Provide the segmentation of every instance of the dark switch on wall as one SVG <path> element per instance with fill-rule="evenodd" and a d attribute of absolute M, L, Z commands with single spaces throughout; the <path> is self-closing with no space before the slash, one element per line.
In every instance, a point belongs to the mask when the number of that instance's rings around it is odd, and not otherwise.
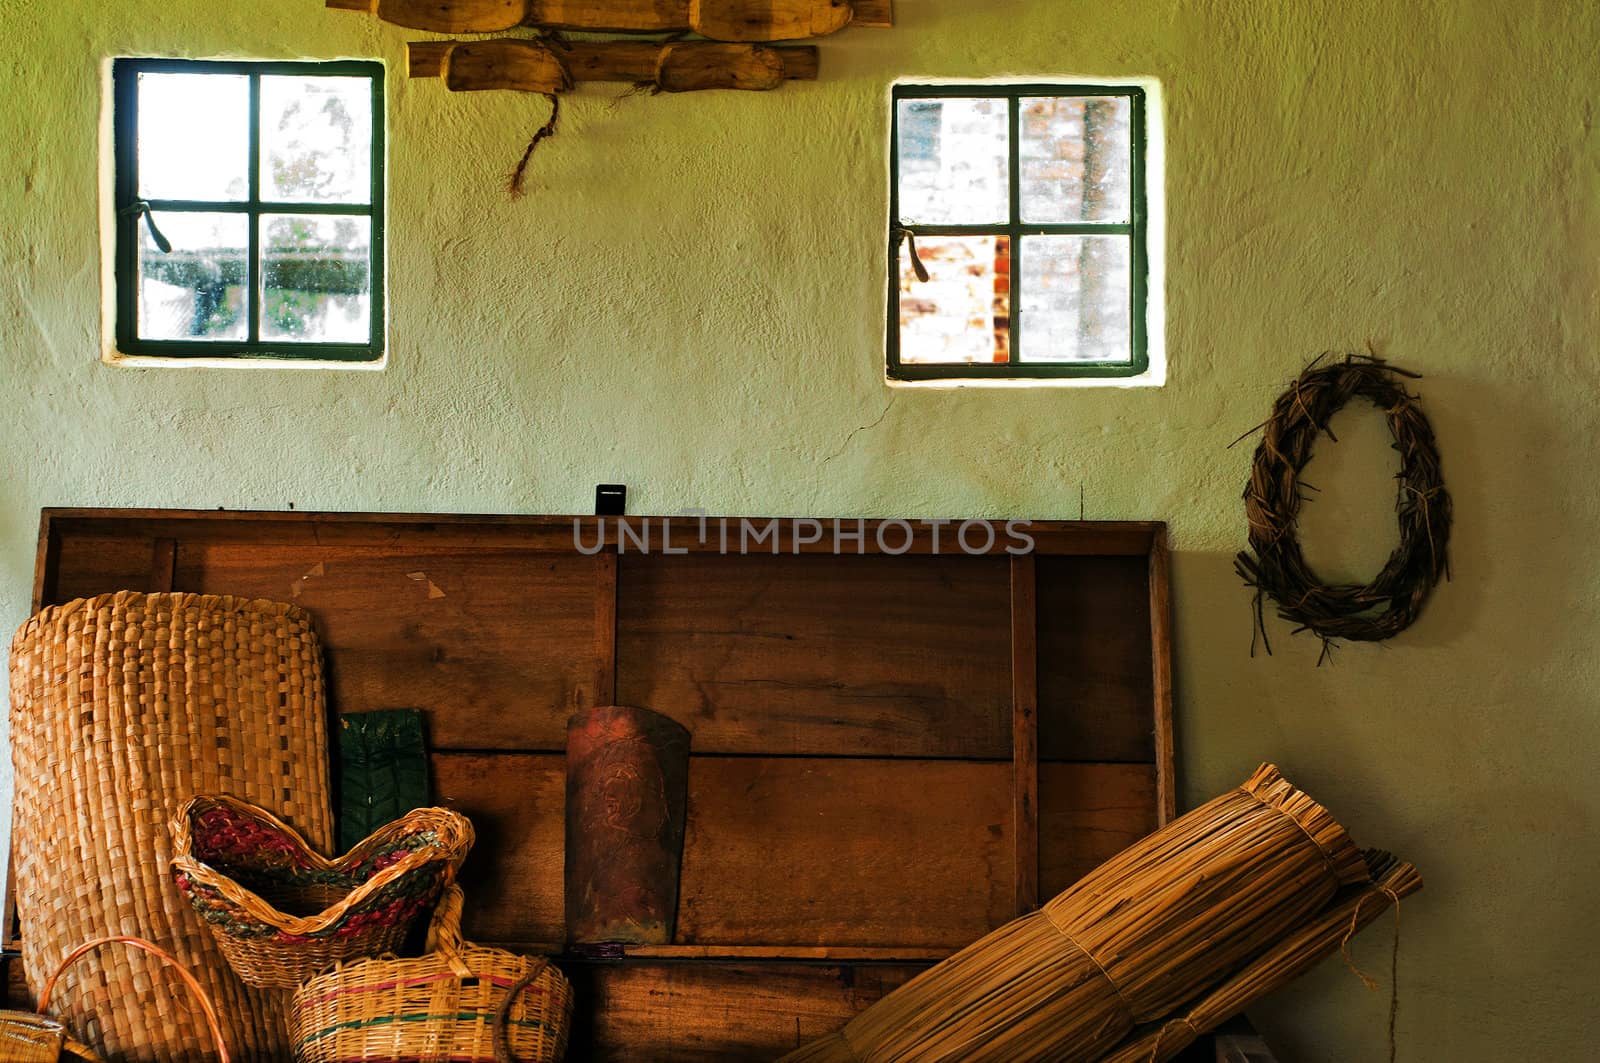
<path fill-rule="evenodd" d="M 626 486 L 621 484 L 600 484 L 596 486 L 595 505 L 595 516 L 621 516 L 625 513 Z"/>

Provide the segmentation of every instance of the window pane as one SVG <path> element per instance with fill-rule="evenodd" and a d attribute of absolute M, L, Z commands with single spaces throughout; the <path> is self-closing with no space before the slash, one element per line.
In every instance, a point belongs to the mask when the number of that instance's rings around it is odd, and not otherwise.
<path fill-rule="evenodd" d="M 1022 219 L 1037 223 L 1125 223 L 1131 221 L 1132 107 L 1128 97 L 1048 97 L 1022 99 L 1020 114 Z"/>
<path fill-rule="evenodd" d="M 1004 99 L 904 99 L 897 101 L 897 145 L 900 220 L 906 224 L 999 224 L 1009 220 L 1008 102 Z"/>
<path fill-rule="evenodd" d="M 904 363 L 987 363 L 1007 361 L 1009 345 L 1009 303 L 1010 265 L 1009 238 L 990 236 L 927 237 L 916 240 L 918 256 L 930 274 L 930 281 L 919 282 L 912 266 L 908 246 L 903 243 L 900 250 L 899 293 L 900 362 Z"/>
<path fill-rule="evenodd" d="M 163 253 L 153 242 L 143 221 L 138 222 L 139 248 L 138 336 L 158 340 L 244 340 L 248 324 L 247 290 L 248 218 L 244 214 L 160 212 L 155 215 L 155 223 L 172 245 L 171 253 Z"/>
<path fill-rule="evenodd" d="M 363 343 L 370 342 L 371 282 L 370 278 L 371 220 L 365 216 L 315 215 L 262 215 L 263 283 L 261 338 L 294 342 Z"/>
<path fill-rule="evenodd" d="M 352 203 L 371 201 L 372 81 L 365 78 L 339 77 L 263 76 L 261 80 L 261 190 L 265 200 Z"/>
<path fill-rule="evenodd" d="M 1049 236 L 1023 236 L 1021 249 L 1022 295 L 1020 358 L 1022 362 L 1056 361 L 1075 362 L 1129 362 L 1131 358 L 1130 306 L 1131 298 L 1130 244 L 1127 236 Z"/>
<path fill-rule="evenodd" d="M 138 80 L 138 187 L 141 198 L 240 201 L 248 197 L 249 78 L 236 75 L 141 73 Z"/>

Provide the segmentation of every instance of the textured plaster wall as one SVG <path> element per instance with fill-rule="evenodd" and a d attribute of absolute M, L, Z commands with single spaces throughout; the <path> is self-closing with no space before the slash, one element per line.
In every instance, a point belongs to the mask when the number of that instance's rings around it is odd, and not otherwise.
<path fill-rule="evenodd" d="M 449 97 L 437 82 L 390 81 L 391 359 L 384 372 L 136 370 L 101 364 L 98 180 L 102 63 L 111 55 L 383 58 L 402 71 L 404 34 L 305 0 L 0 3 L 9 46 L 0 67 L 0 248 L 0 618 L 8 632 L 26 616 L 38 508 L 53 505 L 548 512 L 583 511 L 598 480 L 628 481 L 636 513 L 698 506 L 731 513 L 1075 517 L 1081 484 L 1089 518 L 1166 518 L 1175 541 L 1181 775 L 1190 804 L 1234 783 L 1268 757 L 1333 807 L 1363 842 L 1395 848 L 1423 868 L 1428 888 L 1403 913 L 1401 1059 L 1421 1061 L 1590 1058 L 1600 1038 L 1596 846 L 1600 500 L 1590 470 L 1600 415 L 1600 145 L 1593 128 L 1600 6 L 1577 1 L 903 0 L 895 32 L 854 31 L 826 44 L 823 80 L 774 93 L 614 99 L 591 87 L 570 100 L 561 134 L 535 157 L 531 196 L 510 203 L 500 185 L 545 105 L 516 95 Z M 1167 118 L 1169 382 L 1160 390 L 890 391 L 881 376 L 886 87 L 895 76 L 1154 75 L 1164 83 Z M 1249 447 L 1227 449 L 1310 354 L 1367 344 L 1420 372 L 1456 501 L 1455 578 L 1416 627 L 1388 647 L 1351 646 L 1317 669 L 1318 645 L 1273 623 L 1275 657 L 1250 659 L 1247 596 L 1231 573 Z M 1376 420 L 1347 415 L 1348 442 L 1324 449 L 1311 547 L 1331 572 L 1364 575 L 1389 549 L 1388 458 Z M 1292 1059 L 1330 1063 L 1384 1058 L 1386 1002 L 1332 961 L 1256 1014 Z M 1357 945 L 1363 967 L 1387 967 L 1381 930 Z"/>

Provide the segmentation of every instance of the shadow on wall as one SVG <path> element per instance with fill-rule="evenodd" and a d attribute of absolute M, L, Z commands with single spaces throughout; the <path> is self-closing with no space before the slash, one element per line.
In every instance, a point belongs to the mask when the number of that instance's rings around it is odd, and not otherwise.
<path fill-rule="evenodd" d="M 1597 818 L 1585 736 L 1594 732 L 1592 633 L 1599 618 L 1600 560 L 1585 539 L 1594 522 L 1594 498 L 1544 455 L 1584 451 L 1582 419 L 1561 417 L 1561 401 L 1532 389 L 1433 375 L 1415 384 L 1438 436 L 1457 521 L 1450 542 L 1454 580 L 1440 585 L 1416 625 L 1384 644 L 1343 644 L 1318 668 L 1320 643 L 1312 633 L 1293 635 L 1268 604 L 1266 625 L 1276 655 L 1249 657 L 1252 593 L 1234 572 L 1232 552 L 1180 552 L 1174 563 L 1181 779 L 1189 803 L 1236 783 L 1259 760 L 1272 760 L 1337 813 L 1359 844 L 1388 847 L 1419 866 L 1427 885 L 1403 914 L 1399 1045 L 1406 1059 L 1476 1058 L 1480 1046 L 1503 1036 L 1502 1022 L 1559 1039 L 1561 1023 L 1587 1008 L 1573 979 L 1552 980 L 1551 972 L 1594 966 L 1600 929 L 1588 915 L 1600 854 L 1592 844 Z M 1375 1059 L 1386 1053 L 1390 932 L 1386 919 L 1355 952 L 1358 964 L 1383 982 L 1383 992 L 1367 994 L 1337 959 L 1257 1009 L 1258 1023 L 1288 1058 L 1317 1058 L 1325 1048 L 1307 1039 L 1333 1025 L 1350 1027 Z M 1304 516 L 1317 559 L 1340 577 L 1367 580 L 1395 541 L 1392 516 L 1377 550 L 1340 542 L 1319 520 L 1352 535 L 1367 524 L 1332 509 L 1364 491 L 1392 506 L 1382 426 L 1358 423 L 1368 412 L 1354 406 L 1343 445 L 1324 441 L 1307 476 L 1323 491 Z M 1486 986 L 1462 975 L 1490 971 L 1495 987 L 1527 986 L 1497 1010 Z M 1237 512 L 1237 542 L 1246 542 L 1242 503 Z"/>

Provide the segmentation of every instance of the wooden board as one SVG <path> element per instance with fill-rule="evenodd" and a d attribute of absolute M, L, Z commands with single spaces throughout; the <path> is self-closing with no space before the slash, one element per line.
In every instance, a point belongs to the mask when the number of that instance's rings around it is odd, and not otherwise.
<path fill-rule="evenodd" d="M 159 577 L 155 569 L 156 540 L 141 538 L 73 538 L 64 541 L 50 559 L 59 574 L 52 590 L 52 596 L 65 600 L 93 596 L 107 587 L 150 591 L 158 589 Z"/>
<path fill-rule="evenodd" d="M 562 758 L 556 755 L 497 755 L 436 753 L 432 758 L 435 798 L 440 804 L 468 816 L 478 837 L 459 878 L 467 897 L 462 930 L 469 940 L 551 948 L 565 939 L 563 900 L 565 781 Z"/>
<path fill-rule="evenodd" d="M 967 554 L 952 522 L 699 519 L 53 510 L 43 515 L 35 591 L 41 605 L 123 588 L 260 595 L 304 605 L 323 634 L 334 712 L 420 706 L 427 714 L 437 799 L 473 818 L 480 840 L 463 870 L 469 938 L 553 950 L 564 940 L 565 719 L 577 708 L 613 702 L 646 706 L 681 721 L 692 732 L 688 814 L 676 940 L 664 946 L 607 946 L 562 960 L 580 990 L 574 1058 L 677 1060 L 767 1059 L 838 1026 L 890 988 L 1063 887 L 1173 814 L 1170 635 L 1164 528 L 1150 523 L 1029 523 L 1030 553 L 1005 534 Z M 855 535 L 835 554 L 832 531 Z"/>
<path fill-rule="evenodd" d="M 565 965 L 581 1004 L 567 1058 L 595 1063 L 741 1063 L 773 1059 L 814 1038 L 835 1031 L 858 1012 L 921 972 L 917 965 L 813 966 L 786 964 L 702 964 L 645 962 L 626 965 Z"/>
<path fill-rule="evenodd" d="M 691 767 L 690 813 L 681 887 L 679 938 L 685 943 L 961 947 L 1012 916 L 1009 765 L 1004 763 L 782 758 L 693 759 Z"/>
<path fill-rule="evenodd" d="M 1157 807 L 1157 779 L 1153 765 L 1109 764 L 1092 765 L 1045 762 L 1039 765 L 1040 842 L 1039 849 L 1040 894 L 1045 900 L 1058 894 L 1094 868 L 1158 827 L 1162 820 Z"/>
<path fill-rule="evenodd" d="M 548 29 L 632 33 L 674 33 L 692 31 L 714 40 L 756 42 L 803 38 L 833 33 L 847 25 L 874 28 L 893 26 L 893 0 L 632 0 L 325 0 L 326 8 L 370 14 L 395 25 L 442 33 L 501 33 L 523 25 Z"/>
<path fill-rule="evenodd" d="M 665 91 L 712 88 L 767 89 L 777 86 L 770 77 L 742 80 L 740 74 L 753 62 L 760 71 L 775 71 L 777 80 L 815 80 L 819 70 L 818 50 L 814 47 L 771 48 L 753 45 L 730 45 L 705 42 L 571 41 L 551 54 L 552 45 L 521 39 L 498 39 L 478 42 L 438 41 L 408 42 L 408 73 L 411 78 L 447 78 L 452 91 L 504 88 L 553 93 L 571 87 L 565 82 L 600 81 L 658 84 Z M 518 75 L 529 54 L 536 52 L 533 76 Z M 541 60 L 554 53 L 559 59 L 559 72 L 552 73 Z"/>
<path fill-rule="evenodd" d="M 740 556 L 736 578 L 721 554 L 684 556 L 622 556 L 619 568 L 618 699 L 672 713 L 692 730 L 695 752 L 761 752 L 789 754 L 1010 757 L 1009 597 L 1007 561 L 996 558 L 906 556 L 886 565 L 882 556 Z"/>
<path fill-rule="evenodd" d="M 681 882 L 677 945 L 660 956 L 740 955 L 742 949 L 761 949 L 768 956 L 802 955 L 804 949 L 856 948 L 895 958 L 951 952 L 1013 917 L 1010 764 L 1001 762 L 695 756 L 691 759 L 688 824 Z M 562 902 L 564 759 L 556 754 L 435 754 L 432 767 L 439 801 L 473 819 L 480 838 L 461 875 L 469 897 L 464 928 L 469 938 L 527 947 L 551 946 L 564 938 Z M 1155 827 L 1154 771 L 1150 766 L 1047 763 L 1040 766 L 1039 876 L 1047 898 Z"/>
<path fill-rule="evenodd" d="M 181 589 L 231 587 L 232 593 L 295 602 L 313 613 L 325 645 L 338 648 L 329 661 L 330 698 L 341 712 L 359 712 L 394 706 L 416 706 L 430 712 L 430 743 L 441 749 L 562 749 L 566 718 L 579 707 L 597 703 L 595 560 L 570 552 L 411 550 L 389 552 L 354 546 L 302 547 L 185 541 L 179 545 L 175 580 Z"/>
<path fill-rule="evenodd" d="M 1040 745 L 1042 758 L 1087 761 L 1151 762 L 1155 755 L 1154 737 L 1151 616 L 1147 558 L 1037 558 L 1038 602 Z"/>

